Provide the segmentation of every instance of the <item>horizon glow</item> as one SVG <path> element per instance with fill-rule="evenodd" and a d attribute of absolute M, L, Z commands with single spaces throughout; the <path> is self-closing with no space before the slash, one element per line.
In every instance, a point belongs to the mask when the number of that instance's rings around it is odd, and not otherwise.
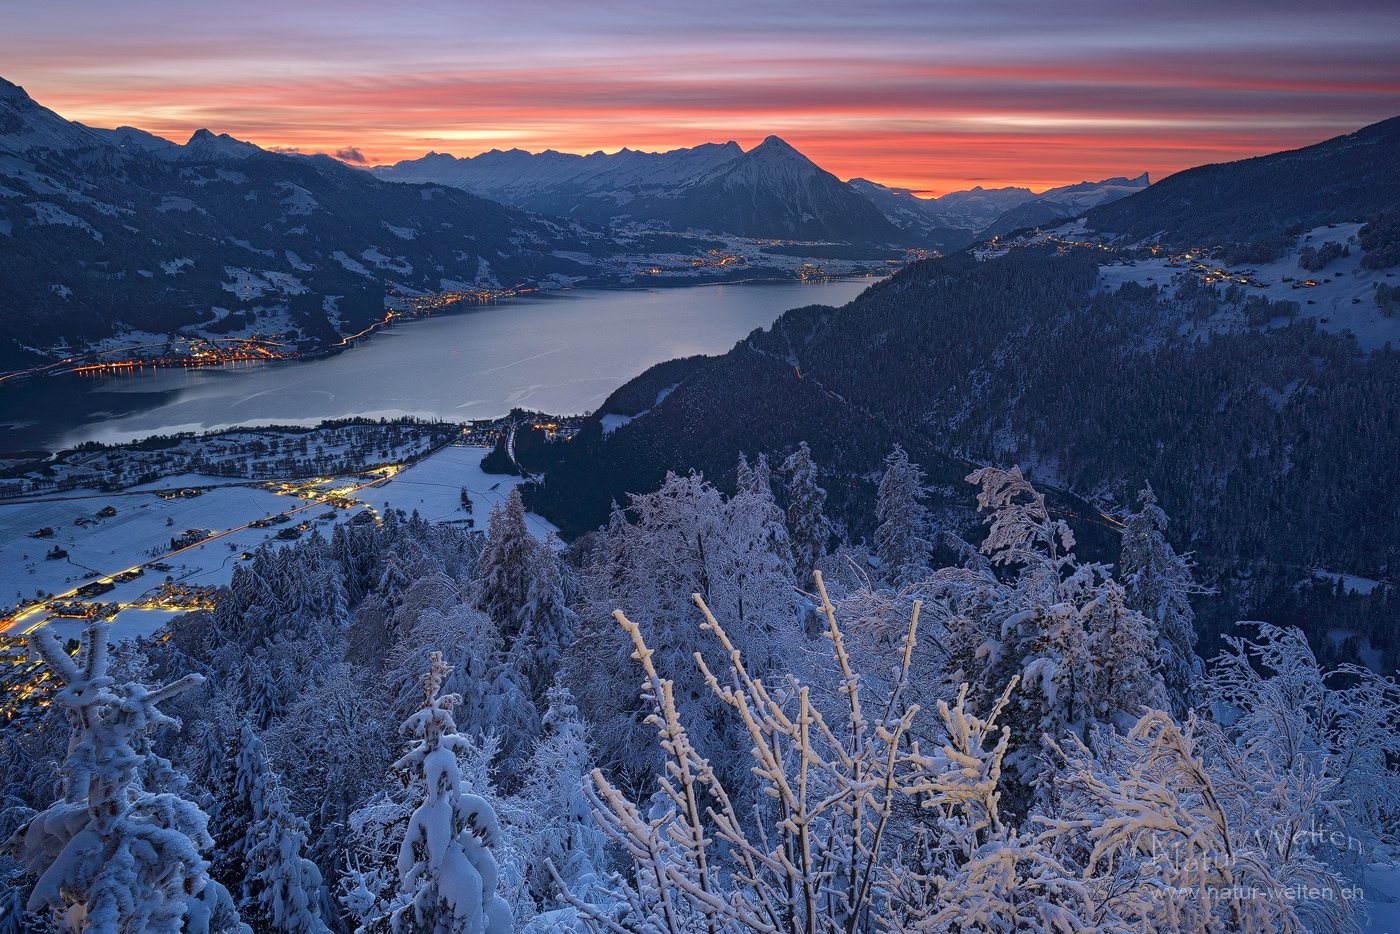
<path fill-rule="evenodd" d="M 416 158 L 431 150 L 467 157 L 492 148 L 567 151 L 665 150 L 733 139 L 747 149 L 775 133 L 842 179 L 858 176 L 927 195 L 978 186 L 1043 188 L 1147 171 L 1154 181 L 1183 168 L 1307 145 L 1400 113 L 1400 19 L 1391 3 L 1346 3 L 1326 9 L 1292 1 L 1159 5 L 987 0 L 970 4 L 884 0 L 859 6 L 831 2 L 685 5 L 627 2 L 588 5 L 542 0 L 493 5 L 415 0 L 395 6 L 353 2 L 215 4 L 199 0 L 114 4 L 88 0 L 61 0 L 9 10 L 0 43 L 0 74 L 64 117 L 97 126 L 133 125 L 182 142 L 201 127 L 268 147 L 327 152 L 371 165 Z"/>

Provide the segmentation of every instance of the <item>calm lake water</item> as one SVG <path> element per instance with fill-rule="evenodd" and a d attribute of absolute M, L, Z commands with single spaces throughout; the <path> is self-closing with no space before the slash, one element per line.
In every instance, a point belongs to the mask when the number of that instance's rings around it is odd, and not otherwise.
<path fill-rule="evenodd" d="M 415 416 L 459 421 L 497 417 L 517 406 L 562 415 L 595 410 L 613 390 L 651 365 L 677 356 L 723 353 L 755 328 L 768 326 L 786 309 L 814 303 L 843 305 L 876 280 L 858 279 L 805 283 L 751 283 L 641 291 L 579 290 L 521 298 L 467 312 L 409 321 L 377 333 L 358 346 L 328 358 L 216 369 L 147 371 L 131 376 L 93 377 L 68 376 L 34 380 L 0 392 L 0 450 L 58 449 L 85 441 L 122 442 L 151 435 L 259 424 L 313 424 L 331 418 Z"/>

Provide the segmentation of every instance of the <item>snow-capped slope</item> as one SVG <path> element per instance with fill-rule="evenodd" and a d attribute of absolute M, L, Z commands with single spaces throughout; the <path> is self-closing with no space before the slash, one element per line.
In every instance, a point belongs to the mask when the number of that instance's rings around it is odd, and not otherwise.
<path fill-rule="evenodd" d="M 1118 177 L 1097 182 L 1085 182 L 1049 190 L 1012 208 L 981 232 L 980 238 L 985 239 L 1028 227 L 1037 226 L 1064 218 L 1073 218 L 1092 208 L 1118 200 L 1146 189 L 1150 184 L 1148 174 L 1144 173 L 1136 178 Z"/>
<path fill-rule="evenodd" d="M 101 140 L 86 127 L 67 121 L 52 111 L 35 103 L 21 87 L 0 78 L 0 152 L 17 154 L 37 149 L 66 150 L 100 145 Z"/>
<path fill-rule="evenodd" d="M 747 152 L 733 141 L 653 154 L 624 148 L 613 154 L 598 152 L 586 156 L 547 151 L 535 155 L 521 150 L 491 151 L 466 160 L 432 152 L 423 158 L 368 170 L 378 177 L 392 181 L 445 183 L 518 207 L 599 222 L 658 223 L 676 229 L 701 229 L 747 236 L 831 240 L 846 242 L 895 242 L 905 239 L 864 197 L 774 135 Z"/>
<path fill-rule="evenodd" d="M 21 369 L 43 359 L 29 348 L 76 347 L 133 330 L 162 334 L 189 327 L 190 333 L 216 337 L 272 334 L 307 351 L 326 346 L 381 319 L 392 295 L 436 291 L 444 279 L 473 284 L 489 262 L 488 284 L 571 281 L 592 271 L 571 256 L 587 258 L 603 232 L 561 225 L 458 190 L 388 184 L 325 156 L 283 155 L 201 129 L 183 146 L 138 129 L 92 130 L 40 106 L 14 84 L 2 83 L 0 95 L 0 370 Z"/>
<path fill-rule="evenodd" d="M 182 147 L 178 143 L 137 128 L 126 126 L 122 126 L 115 129 L 89 128 L 91 132 L 124 150 L 145 152 L 160 155 L 179 151 Z"/>
<path fill-rule="evenodd" d="M 200 129 L 195 132 L 174 158 L 183 161 L 214 161 L 241 160 L 263 151 L 259 146 L 235 139 L 227 134 L 216 135 L 207 129 Z M 162 157 L 170 158 L 164 154 L 170 150 L 161 150 Z"/>
<path fill-rule="evenodd" d="M 548 197 L 576 189 L 604 196 L 630 188 L 676 189 L 744 155 L 737 143 L 731 142 L 651 154 L 625 148 L 614 154 L 596 152 L 585 156 L 548 150 L 535 154 L 518 149 L 492 150 L 472 158 L 458 159 L 450 155 L 431 152 L 422 158 L 370 169 L 371 173 L 390 181 L 429 182 L 454 185 L 482 196 L 509 202 L 534 197 Z"/>
<path fill-rule="evenodd" d="M 931 245 L 943 249 L 955 249 L 977 240 L 1018 228 L 1078 214 L 1090 208 L 1134 193 L 1148 186 L 1148 177 L 1145 173 L 1136 179 L 1121 177 L 1054 188 L 1038 194 L 1027 188 L 984 189 L 980 186 L 970 190 L 952 192 L 934 199 L 920 199 L 907 189 L 892 188 L 861 178 L 851 179 L 850 186 L 871 200 L 896 227 L 920 236 Z"/>

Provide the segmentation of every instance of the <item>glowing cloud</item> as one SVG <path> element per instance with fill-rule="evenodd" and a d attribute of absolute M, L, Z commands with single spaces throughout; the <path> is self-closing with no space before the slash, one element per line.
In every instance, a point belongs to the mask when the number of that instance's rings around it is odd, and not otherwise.
<path fill-rule="evenodd" d="M 404 3 L 151 2 L 119 5 L 93 0 L 61 1 L 8 12 L 0 43 L 0 73 L 61 114 L 96 126 L 135 125 L 182 141 L 201 126 L 268 146 L 328 152 L 355 163 L 386 163 L 434 149 L 467 156 L 491 148 L 562 149 L 672 148 L 733 138 L 747 147 L 776 132 L 833 172 L 931 192 L 981 185 L 1048 186 L 1146 170 L 1156 178 L 1180 168 L 1307 144 L 1400 113 L 1400 20 L 1389 3 L 1219 3 L 1105 6 L 1085 3 L 830 3 L 587 4 L 549 0 L 486 4 L 411 1 Z"/>

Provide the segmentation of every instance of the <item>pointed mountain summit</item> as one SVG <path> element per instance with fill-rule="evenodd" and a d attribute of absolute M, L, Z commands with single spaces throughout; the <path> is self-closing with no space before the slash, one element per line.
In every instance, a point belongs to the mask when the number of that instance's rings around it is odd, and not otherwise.
<path fill-rule="evenodd" d="M 241 160 L 265 151 L 253 144 L 236 139 L 226 133 L 216 135 L 207 129 L 198 129 L 185 145 L 180 157 L 181 161 L 194 160 L 200 161 L 211 160 Z"/>
<path fill-rule="evenodd" d="M 734 140 L 657 153 L 624 148 L 614 153 L 570 154 L 549 150 L 539 153 L 492 150 L 472 158 L 454 159 L 433 152 L 422 158 L 367 170 L 386 181 L 446 183 L 517 207 L 602 223 L 631 223 L 754 237 L 864 243 L 899 243 L 908 239 L 864 197 L 775 135 L 746 152 Z"/>

